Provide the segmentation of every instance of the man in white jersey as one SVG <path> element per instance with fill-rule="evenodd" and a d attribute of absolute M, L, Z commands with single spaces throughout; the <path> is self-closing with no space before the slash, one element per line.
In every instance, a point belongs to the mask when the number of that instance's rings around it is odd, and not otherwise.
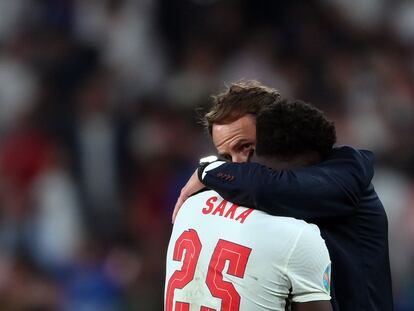
<path fill-rule="evenodd" d="M 180 210 L 175 223 L 167 254 L 167 268 L 165 298 L 165 310 L 235 310 L 247 311 L 262 310 L 285 310 L 286 299 L 291 296 L 297 310 L 330 310 L 329 295 L 330 263 L 329 254 L 317 227 L 293 218 L 270 216 L 260 211 L 239 207 L 224 200 L 214 191 L 205 191 L 188 199 Z"/>
<path fill-rule="evenodd" d="M 329 290 L 330 286 L 330 258 L 326 247 L 317 227 L 300 220 L 284 217 L 271 216 L 260 211 L 238 206 L 226 201 L 213 191 L 204 191 L 189 198 L 181 208 L 176 218 L 167 254 L 167 264 L 165 294 L 165 310 L 230 311 L 285 310 L 286 300 L 290 298 L 293 310 L 302 311 L 331 311 Z M 265 162 L 270 167 L 296 165 L 309 165 L 313 160 L 313 154 L 300 154 L 288 160 L 280 161 L 271 145 L 267 150 L 263 148 L 258 161 Z M 268 119 L 274 107 L 270 106 L 261 113 Z M 265 134 L 257 131 L 257 144 Z"/>

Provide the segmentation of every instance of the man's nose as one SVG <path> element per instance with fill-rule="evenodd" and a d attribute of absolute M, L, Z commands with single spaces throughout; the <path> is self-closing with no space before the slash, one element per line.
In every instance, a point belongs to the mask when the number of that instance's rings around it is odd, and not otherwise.
<path fill-rule="evenodd" d="M 248 154 L 240 153 L 239 154 L 233 155 L 232 158 L 232 162 L 239 163 L 241 163 L 248 162 L 249 156 Z"/>

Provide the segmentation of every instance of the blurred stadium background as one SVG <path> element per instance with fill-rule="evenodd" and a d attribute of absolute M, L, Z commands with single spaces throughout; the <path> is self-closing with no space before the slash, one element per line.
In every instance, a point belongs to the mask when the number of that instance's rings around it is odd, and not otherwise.
<path fill-rule="evenodd" d="M 212 152 L 213 147 L 197 121 L 197 111 L 210 105 L 210 95 L 223 88 L 224 83 L 245 78 L 255 78 L 280 90 L 282 94 L 303 99 L 326 111 L 336 123 L 340 143 L 372 149 L 377 157 L 375 184 L 389 216 L 390 246 L 396 307 L 398 311 L 414 309 L 414 2 L 402 0 L 315 0 L 309 1 L 221 0 L 0 0 L 0 311 L 92 311 L 163 310 L 164 258 L 171 228 L 170 217 L 179 190 L 193 170 L 200 156 Z"/>

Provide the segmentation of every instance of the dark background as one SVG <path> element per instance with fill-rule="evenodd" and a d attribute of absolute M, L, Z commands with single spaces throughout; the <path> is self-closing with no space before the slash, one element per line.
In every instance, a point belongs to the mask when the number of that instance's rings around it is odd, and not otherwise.
<path fill-rule="evenodd" d="M 373 150 L 377 157 L 375 185 L 388 213 L 390 232 L 390 249 L 397 311 L 414 309 L 414 2 L 397 0 L 242 1 L 230 0 L 135 0 L 0 0 L 0 311 L 68 310 L 75 311 L 162 310 L 166 248 L 171 228 L 170 216 L 179 191 L 195 167 L 198 158 L 214 151 L 197 120 L 198 111 L 204 111 L 210 106 L 210 95 L 223 89 L 226 82 L 254 78 L 279 90 L 283 95 L 308 101 L 325 111 L 336 123 L 339 142 Z"/>

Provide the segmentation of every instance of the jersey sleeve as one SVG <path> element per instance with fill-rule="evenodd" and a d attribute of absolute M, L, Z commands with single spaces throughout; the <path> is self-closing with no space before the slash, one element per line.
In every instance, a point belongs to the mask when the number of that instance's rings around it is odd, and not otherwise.
<path fill-rule="evenodd" d="M 373 154 L 368 151 L 358 150 L 345 146 L 333 150 L 332 155 L 324 161 L 313 166 L 287 170 L 273 170 L 265 166 L 255 163 L 223 163 L 207 166 L 201 181 L 209 188 L 216 191 L 227 200 L 245 206 L 249 206 L 273 215 L 284 216 L 304 219 L 312 222 L 329 217 L 344 217 L 353 215 L 364 189 L 369 185 L 373 176 Z"/>
<path fill-rule="evenodd" d="M 310 225 L 305 227 L 299 236 L 293 248 L 287 263 L 286 273 L 291 285 L 291 293 L 293 302 L 301 303 L 313 301 L 330 300 L 331 263 L 328 251 L 324 241 L 320 235 L 319 229 L 315 225 Z"/>

